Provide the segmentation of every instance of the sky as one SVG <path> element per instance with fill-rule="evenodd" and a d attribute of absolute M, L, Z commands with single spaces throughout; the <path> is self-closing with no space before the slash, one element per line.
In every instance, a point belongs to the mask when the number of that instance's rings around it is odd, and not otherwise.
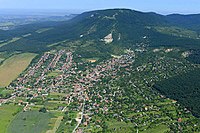
<path fill-rule="evenodd" d="M 64 10 L 69 11 L 80 12 L 94 10 L 100 9 L 117 8 L 126 8 L 147 12 L 156 12 L 162 14 L 181 13 L 183 14 L 200 13 L 200 0 L 0 0 L 0 10 L 5 9 L 11 9 L 30 10 L 42 10 Z"/>

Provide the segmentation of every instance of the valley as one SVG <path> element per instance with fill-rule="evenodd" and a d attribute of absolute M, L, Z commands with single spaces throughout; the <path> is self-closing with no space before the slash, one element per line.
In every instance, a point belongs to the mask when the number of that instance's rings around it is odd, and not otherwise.
<path fill-rule="evenodd" d="M 199 72 L 200 66 L 198 62 L 198 51 L 200 48 L 199 31 L 189 27 L 185 24 L 179 26 L 169 18 L 173 16 L 166 16 L 153 13 L 147 13 L 126 9 L 110 9 L 108 10 L 102 10 L 86 12 L 67 21 L 37 23 L 23 26 L 12 30 L 5 31 L 1 38 L 0 51 L 0 91 L 0 120 L 5 122 L 0 125 L 1 132 L 32 133 L 123 133 L 179 133 L 196 133 L 200 132 L 199 106 L 197 105 L 199 101 Z"/>

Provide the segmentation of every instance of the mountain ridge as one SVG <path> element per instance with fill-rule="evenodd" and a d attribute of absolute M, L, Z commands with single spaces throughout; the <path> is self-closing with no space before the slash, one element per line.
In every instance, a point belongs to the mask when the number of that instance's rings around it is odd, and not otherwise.
<path fill-rule="evenodd" d="M 109 34 L 113 32 L 113 42 L 117 45 L 124 45 L 126 44 L 128 48 L 133 44 L 139 43 L 144 39 L 142 38 L 146 36 L 150 42 L 150 46 L 179 46 L 184 47 L 190 46 L 199 47 L 199 40 L 185 36 L 181 37 L 181 32 L 175 28 L 176 36 L 172 35 L 175 33 L 164 33 L 159 31 L 154 27 L 168 27 L 174 29 L 173 26 L 189 29 L 193 31 L 198 35 L 200 31 L 195 27 L 200 27 L 200 23 L 196 23 L 196 19 L 200 19 L 200 17 L 193 17 L 193 21 L 186 19 L 187 21 L 181 25 L 177 23 L 177 21 L 182 22 L 178 19 L 176 20 L 171 18 L 171 16 L 167 15 L 166 16 L 151 12 L 142 12 L 129 9 L 108 9 L 106 10 L 100 10 L 85 12 L 79 15 L 68 21 L 58 22 L 49 22 L 23 26 L 13 30 L 5 32 L 6 35 L 3 35 L 1 41 L 10 38 L 12 36 L 10 35 L 19 37 L 25 34 L 32 34 L 25 38 L 23 37 L 15 42 L 12 42 L 2 47 L 0 47 L 0 51 L 10 50 L 11 46 L 14 51 L 27 51 L 38 52 L 34 50 L 45 51 L 49 49 L 48 45 L 60 42 L 67 40 L 69 41 L 82 40 L 95 40 L 96 43 L 103 43 L 101 40 Z M 50 29 L 41 33 L 36 33 L 37 29 Z M 190 25 L 188 25 L 188 21 L 191 22 Z M 27 46 L 30 45 L 31 49 Z M 183 28 L 183 32 L 186 31 Z"/>

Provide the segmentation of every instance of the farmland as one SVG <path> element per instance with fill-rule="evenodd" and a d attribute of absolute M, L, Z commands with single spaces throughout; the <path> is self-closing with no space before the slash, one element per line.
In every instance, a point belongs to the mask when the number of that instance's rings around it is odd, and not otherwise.
<path fill-rule="evenodd" d="M 48 125 L 49 121 L 52 116 L 50 113 L 44 113 L 36 111 L 29 111 L 25 112 L 20 112 L 11 123 L 8 128 L 8 133 L 14 133 L 12 132 L 19 133 L 27 132 L 32 133 L 43 133 L 48 129 Z"/>
<path fill-rule="evenodd" d="M 32 60 L 36 55 L 37 54 L 27 53 L 22 53 L 24 54 L 19 54 L 11 56 L 11 57 L 4 61 L 2 65 L 0 67 L 0 86 L 4 87 L 9 85 L 12 80 L 16 79 L 21 72 L 26 69 L 26 68 L 30 63 Z"/>
<path fill-rule="evenodd" d="M 17 113 L 21 110 L 22 107 L 13 105 L 13 104 L 9 105 L 0 106 L 0 122 L 1 120 L 0 125 L 0 133 L 5 133 L 7 129 L 8 126 Z"/>

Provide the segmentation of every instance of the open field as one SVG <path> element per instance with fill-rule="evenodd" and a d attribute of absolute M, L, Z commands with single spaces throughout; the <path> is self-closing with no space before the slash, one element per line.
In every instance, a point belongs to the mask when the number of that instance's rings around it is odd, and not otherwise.
<path fill-rule="evenodd" d="M 25 70 L 32 60 L 36 55 L 37 54 L 29 53 L 25 53 L 21 54 L 15 55 L 11 57 L 4 61 L 2 65 L 0 67 L 0 86 L 3 87 L 8 86 L 12 80 L 16 79 L 19 74 L 23 71 Z"/>
<path fill-rule="evenodd" d="M 26 112 L 20 112 L 11 123 L 8 128 L 8 133 L 45 133 L 49 128 L 48 123 L 49 125 L 49 122 L 52 117 L 53 116 L 49 113 L 44 113 L 36 111 L 28 111 Z"/>
<path fill-rule="evenodd" d="M 11 123 L 12 119 L 14 119 L 14 118 L 17 113 L 18 112 L 22 109 L 21 108 L 20 106 L 8 105 L 2 105 L 4 106 L 0 106 L 0 133 L 5 133 L 9 124 Z"/>

